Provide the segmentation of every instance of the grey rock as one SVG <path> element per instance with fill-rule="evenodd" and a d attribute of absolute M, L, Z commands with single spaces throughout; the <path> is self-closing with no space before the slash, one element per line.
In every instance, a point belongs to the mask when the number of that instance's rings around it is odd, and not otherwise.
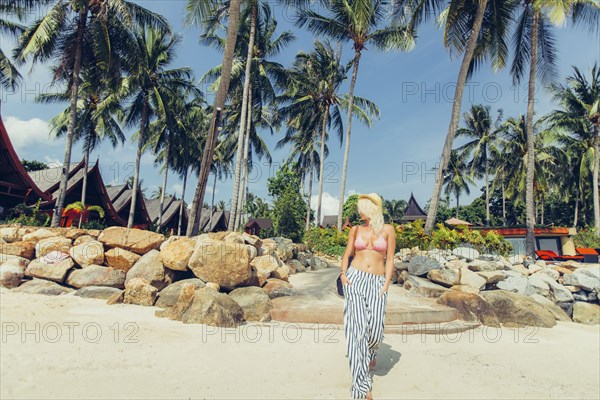
<path fill-rule="evenodd" d="M 412 292 L 421 296 L 428 297 L 436 298 L 440 296 L 445 292 L 449 290 L 443 286 L 430 282 L 429 280 L 414 276 L 409 275 L 404 282 L 404 288 Z"/>
<path fill-rule="evenodd" d="M 67 278 L 67 284 L 79 288 L 90 286 L 101 286 L 112 287 L 120 289 L 124 288 L 126 273 L 121 270 L 98 265 L 90 265 L 85 268 L 72 271 Z"/>
<path fill-rule="evenodd" d="M 530 297 L 539 304 L 549 311 L 554 315 L 556 320 L 561 321 L 566 321 L 568 322 L 572 320 L 567 313 L 559 306 L 552 301 L 545 297 L 539 294 L 532 294 Z"/>
<path fill-rule="evenodd" d="M 89 287 L 84 287 L 76 291 L 73 295 L 85 298 L 90 298 L 107 300 L 114 296 L 122 293 L 122 290 L 117 288 L 104 286 L 87 286 Z"/>
<path fill-rule="evenodd" d="M 575 300 L 571 292 L 564 286 L 555 281 L 555 280 L 544 274 L 536 274 L 537 277 L 549 285 L 550 297 L 555 303 L 571 302 Z"/>
<path fill-rule="evenodd" d="M 600 274 L 599 270 L 594 268 L 589 267 L 587 268 L 580 268 L 574 271 L 573 274 L 567 274 L 563 275 L 564 285 L 570 285 L 577 286 L 587 291 L 593 291 L 597 288 L 600 288 Z"/>
<path fill-rule="evenodd" d="M 141 257 L 127 273 L 125 283 L 126 287 L 129 281 L 135 278 L 141 278 L 151 285 L 157 288 L 157 290 L 161 290 L 173 282 L 174 271 L 164 267 L 160 259 L 160 252 L 156 250 L 151 250 Z"/>
<path fill-rule="evenodd" d="M 203 324 L 222 327 L 235 327 L 244 322 L 244 311 L 240 305 L 226 294 L 220 293 L 208 287 L 196 290 L 192 303 L 182 316 L 183 323 L 192 323 Z"/>
<path fill-rule="evenodd" d="M 247 321 L 270 322 L 271 318 L 270 312 L 273 307 L 272 301 L 264 290 L 259 287 L 241 287 L 243 288 L 238 288 L 229 293 L 229 297 L 231 298 L 243 308 L 244 318 Z"/>
<path fill-rule="evenodd" d="M 510 276 L 506 279 L 497 283 L 496 286 L 500 289 L 516 293 L 523 295 L 528 295 L 533 291 L 529 286 L 529 282 L 527 278 L 523 277 Z"/>
<path fill-rule="evenodd" d="M 12 290 L 16 292 L 22 292 L 32 294 L 55 295 L 67 294 L 74 290 L 60 285 L 58 283 L 42 279 L 32 279 L 34 280 L 27 281 L 23 283 L 18 287 Z"/>
<path fill-rule="evenodd" d="M 592 325 L 600 324 L 600 305 L 591 303 L 581 302 L 575 302 L 573 305 L 573 321 L 575 322 Z"/>
<path fill-rule="evenodd" d="M 486 280 L 486 284 L 496 284 L 501 281 L 506 279 L 507 275 L 502 271 L 480 271 L 476 273 L 482 277 Z"/>
<path fill-rule="evenodd" d="M 449 287 L 456 285 L 460 283 L 460 276 L 458 270 L 444 267 L 440 269 L 436 269 L 432 270 L 427 273 L 427 278 L 431 281 Z"/>
<path fill-rule="evenodd" d="M 479 260 L 474 260 L 468 263 L 468 268 L 472 271 L 476 272 L 481 271 L 492 271 L 501 270 L 503 267 L 494 261 L 488 261 L 477 259 Z"/>
<path fill-rule="evenodd" d="M 29 263 L 25 271 L 25 276 L 50 280 L 60 283 L 63 283 L 69 270 L 75 265 L 73 261 L 69 256 L 64 260 L 53 264 L 49 264 L 42 261 L 44 258 L 39 258 L 34 260 Z"/>
<path fill-rule="evenodd" d="M 480 290 L 484 290 L 486 283 L 486 279 L 482 277 L 476 273 L 467 268 L 464 267 L 459 269 L 460 273 L 460 285 L 466 285 L 471 286 Z"/>
<path fill-rule="evenodd" d="M 197 289 L 205 287 L 206 285 L 203 281 L 197 278 L 193 278 L 189 279 L 181 280 L 171 284 L 163 289 L 158 293 L 158 298 L 156 302 L 156 306 L 164 308 L 169 307 L 174 307 L 178 300 L 181 293 L 182 288 L 187 284 L 193 284 L 195 287 Z"/>
<path fill-rule="evenodd" d="M 480 254 L 478 251 L 472 248 L 466 247 L 456 247 L 452 252 L 453 255 L 466 259 L 467 261 L 471 261 L 476 259 L 479 258 Z"/>
<path fill-rule="evenodd" d="M 426 275 L 429 271 L 442 268 L 442 265 L 437 261 L 426 256 L 415 256 L 411 258 L 409 263 L 408 270 L 409 274 L 415 276 L 421 276 Z"/>
<path fill-rule="evenodd" d="M 553 327 L 556 323 L 555 316 L 549 311 L 530 297 L 521 295 L 513 292 L 502 290 L 495 290 L 491 291 L 485 291 L 480 294 L 493 308 L 496 315 L 501 323 L 506 324 L 522 326 Z"/>

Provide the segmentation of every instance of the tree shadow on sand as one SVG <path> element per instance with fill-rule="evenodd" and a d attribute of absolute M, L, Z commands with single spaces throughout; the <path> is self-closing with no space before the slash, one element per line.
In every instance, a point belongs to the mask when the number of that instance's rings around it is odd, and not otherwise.
<path fill-rule="evenodd" d="M 397 362 L 398 363 L 401 357 L 401 353 L 392 349 L 391 346 L 385 343 L 382 343 L 379 348 L 377 355 L 377 363 L 376 367 L 374 371 L 374 375 L 379 376 L 383 376 L 387 375 Z"/>

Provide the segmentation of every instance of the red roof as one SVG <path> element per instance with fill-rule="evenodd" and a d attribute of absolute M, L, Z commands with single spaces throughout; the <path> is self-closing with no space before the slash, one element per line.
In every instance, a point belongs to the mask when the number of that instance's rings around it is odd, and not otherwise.
<path fill-rule="evenodd" d="M 32 180 L 23 166 L 13 147 L 0 115 L 0 170 L 3 172 L 0 176 L 0 206 L 6 208 L 10 208 L 22 203 L 29 204 L 34 204 L 39 198 L 43 201 L 51 201 L 51 196 L 43 192 Z"/>

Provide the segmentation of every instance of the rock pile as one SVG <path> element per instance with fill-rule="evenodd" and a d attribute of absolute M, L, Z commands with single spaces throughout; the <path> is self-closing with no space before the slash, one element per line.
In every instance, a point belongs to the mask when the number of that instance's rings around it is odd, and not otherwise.
<path fill-rule="evenodd" d="M 70 228 L 37 228 L 6 226 L 0 228 L 0 285 L 21 292 L 55 295 L 72 293 L 77 296 L 109 300 L 109 304 L 125 303 L 165 308 L 158 315 L 191 323 L 202 323 L 223 326 L 233 326 L 244 321 L 270 321 L 271 298 L 293 294 L 293 286 L 287 281 L 290 275 L 328 267 L 327 262 L 308 251 L 305 246 L 282 237 L 263 239 L 245 233 L 229 232 L 209 233 L 190 238 L 174 236 L 166 239 L 163 235 L 148 231 L 118 227 L 111 227 L 102 231 Z"/>
<path fill-rule="evenodd" d="M 515 257 L 511 260 L 498 255 L 482 254 L 471 248 L 460 247 L 453 250 L 440 250 L 422 251 L 417 248 L 401 250 L 395 254 L 396 283 L 403 285 L 410 295 L 438 298 L 439 303 L 456 308 L 464 320 L 478 320 L 484 324 L 494 326 L 498 324 L 531 325 L 549 327 L 555 325 L 555 320 L 572 321 L 589 324 L 600 324 L 600 265 L 579 263 L 571 261 L 551 264 L 541 260 L 536 261 Z"/>

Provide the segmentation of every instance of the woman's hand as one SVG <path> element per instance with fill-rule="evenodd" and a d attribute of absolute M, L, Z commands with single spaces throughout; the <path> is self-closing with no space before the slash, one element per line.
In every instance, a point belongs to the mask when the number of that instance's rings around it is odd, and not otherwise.
<path fill-rule="evenodd" d="M 343 286 L 350 285 L 351 285 L 351 283 L 348 279 L 344 271 L 340 274 L 342 284 Z"/>
<path fill-rule="evenodd" d="M 383 298 L 384 294 L 387 294 L 389 286 L 390 285 L 384 284 L 382 287 L 381 291 L 380 292 L 380 298 Z"/>

